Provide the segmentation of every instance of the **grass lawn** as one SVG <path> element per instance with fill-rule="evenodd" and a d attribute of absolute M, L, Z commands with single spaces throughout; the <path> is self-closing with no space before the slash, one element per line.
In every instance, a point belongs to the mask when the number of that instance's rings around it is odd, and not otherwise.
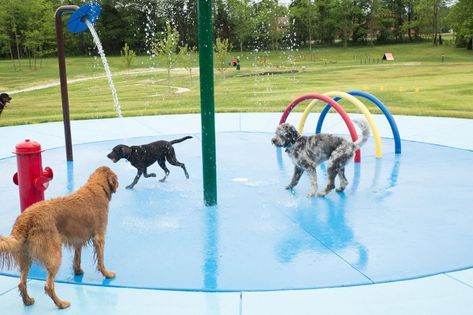
<path fill-rule="evenodd" d="M 237 55 L 241 55 L 241 72 L 229 67 L 223 80 L 221 73 L 215 73 L 215 95 L 216 111 L 221 112 L 273 111 L 280 112 L 296 97 L 306 93 L 322 93 L 332 90 L 343 91 L 357 89 L 368 91 L 381 99 L 393 114 L 443 116 L 473 118 L 473 52 L 448 46 L 434 47 L 427 43 L 367 47 L 363 46 L 345 49 L 336 47 L 316 48 L 311 56 L 308 51 L 259 53 L 255 52 L 235 53 L 229 56 L 229 60 Z M 126 69 L 120 57 L 108 57 L 124 116 L 184 113 L 195 113 L 200 111 L 199 84 L 195 68 L 192 80 L 185 69 L 173 69 L 169 89 L 163 60 L 140 56 L 135 61 L 130 70 Z M 68 80 L 91 77 L 96 79 L 68 84 L 72 119 L 116 117 L 111 94 L 99 57 L 67 57 Z M 12 94 L 14 100 L 0 118 L 0 126 L 62 120 L 60 89 L 56 86 L 34 91 Z M 43 60 L 41 69 L 31 70 L 24 59 L 21 71 L 14 71 L 10 60 L 0 60 L 0 70 L 3 76 L 0 82 L 0 92 L 14 91 L 59 81 L 56 57 Z M 294 69 L 300 72 L 291 74 L 242 76 L 239 75 Z M 384 52 L 392 52 L 395 58 L 394 62 L 378 62 Z M 348 112 L 357 112 L 356 108 L 341 101 Z M 365 102 L 372 113 L 378 113 L 377 108 Z M 189 92 L 177 93 L 177 87 L 188 88 Z M 197 68 L 197 56 L 194 64 Z M 303 110 L 303 105 L 296 110 Z"/>

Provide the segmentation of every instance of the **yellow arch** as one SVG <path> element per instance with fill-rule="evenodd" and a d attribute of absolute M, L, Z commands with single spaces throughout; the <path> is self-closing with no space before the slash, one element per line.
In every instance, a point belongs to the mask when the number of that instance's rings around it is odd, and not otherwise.
<path fill-rule="evenodd" d="M 382 146 L 380 137 L 378 129 L 370 112 L 366 107 L 360 100 L 353 96 L 347 93 L 338 91 L 332 91 L 322 94 L 329 97 L 337 97 L 345 99 L 356 106 L 363 114 L 367 120 L 369 124 L 372 131 L 373 137 L 375 141 L 375 153 L 377 158 L 382 158 Z M 315 104 L 319 100 L 315 99 L 307 106 L 300 120 L 298 130 L 302 134 L 304 128 L 305 122 L 308 116 Z"/>

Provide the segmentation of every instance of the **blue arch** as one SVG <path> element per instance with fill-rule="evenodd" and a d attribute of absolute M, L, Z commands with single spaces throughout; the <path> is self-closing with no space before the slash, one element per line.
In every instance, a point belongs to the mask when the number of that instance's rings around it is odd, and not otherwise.
<path fill-rule="evenodd" d="M 400 155 L 401 151 L 401 141 L 399 131 L 397 127 L 396 123 L 393 117 L 389 111 L 384 105 L 381 101 L 371 94 L 362 91 L 356 90 L 346 92 L 353 96 L 357 96 L 365 98 L 369 100 L 375 104 L 383 113 L 386 117 L 390 125 L 395 143 L 395 153 Z M 324 120 L 331 107 L 328 103 L 321 112 L 317 123 L 316 130 L 316 134 L 320 134 Z M 337 102 L 340 98 L 335 99 Z"/>

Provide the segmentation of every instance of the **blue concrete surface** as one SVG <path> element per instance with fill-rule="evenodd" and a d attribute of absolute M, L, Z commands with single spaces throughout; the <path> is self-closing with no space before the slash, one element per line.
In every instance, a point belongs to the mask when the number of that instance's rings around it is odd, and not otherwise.
<path fill-rule="evenodd" d="M 292 163 L 283 152 L 278 160 L 278 152 L 270 143 L 271 133 L 227 132 L 218 134 L 217 143 L 219 206 L 205 209 L 202 204 L 202 178 L 199 134 L 194 134 L 195 138 L 175 145 L 178 159 L 186 165 L 191 177 L 188 181 L 180 168 L 170 166 L 171 174 L 164 184 L 152 178 L 142 178 L 132 191 L 123 188 L 134 178 L 135 169 L 122 160 L 115 165 L 104 156 L 118 143 L 141 144 L 153 141 L 155 136 L 75 145 L 74 163 L 65 163 L 63 148 L 44 151 L 42 163 L 55 169 L 55 177 L 47 191 L 47 198 L 65 195 L 81 186 L 93 170 L 100 165 L 107 165 L 117 172 L 121 186 L 112 200 L 106 247 L 106 263 L 109 269 L 117 272 L 117 279 L 105 280 L 95 270 L 92 251 L 88 249 L 83 253 L 84 277 L 73 277 L 71 267 L 72 253 L 66 249 L 57 281 L 105 286 L 200 291 L 232 291 L 279 290 L 335 287 L 368 284 L 414 278 L 472 267 L 473 253 L 465 250 L 473 241 L 473 231 L 469 223 L 473 221 L 473 215 L 470 211 L 472 184 L 464 174 L 472 173 L 473 152 L 423 143 L 403 141 L 403 155 L 395 155 L 391 139 L 383 139 L 384 154 L 382 159 L 375 159 L 373 145 L 370 141 L 364 149 L 361 165 L 350 163 L 346 171 L 350 184 L 344 194 L 332 193 L 325 198 L 307 198 L 308 181 L 305 175 L 293 192 L 283 190 L 292 175 Z M 0 210 L 0 235 L 8 234 L 19 210 L 17 188 L 7 180 L 0 183 L 3 206 Z M 14 157 L 0 160 L 1 171 L 13 174 L 17 165 Z M 44 279 L 46 273 L 37 265 L 29 275 L 36 279 Z M 320 188 L 326 183 L 323 166 L 319 172 Z M 150 168 L 160 177 L 163 173 L 156 165 Z M 175 139 L 182 135 L 165 135 L 159 139 Z"/>
<path fill-rule="evenodd" d="M 78 315 L 109 315 L 152 314 L 164 314 L 168 315 L 175 314 L 211 315 L 212 314 L 239 315 L 240 297 L 238 293 L 200 294 L 189 292 L 125 289 L 90 286 L 72 285 L 56 283 L 56 292 L 59 297 L 70 302 L 72 306 L 63 310 L 59 310 L 44 292 L 44 282 L 33 280 L 28 283 L 30 295 L 36 300 L 34 305 L 26 307 L 22 303 L 17 289 L 0 296 L 0 315 L 30 315 L 34 314 L 45 315 L 53 314 Z"/>
<path fill-rule="evenodd" d="M 2 277 L 0 283 L 0 296 L 6 294 L 11 291 L 17 289 L 18 282 L 18 278 L 16 277 Z"/>
<path fill-rule="evenodd" d="M 16 288 L 18 279 L 14 277 L 0 276 L 0 297 L 0 314 L 12 315 L 23 314 L 100 314 L 104 315 L 161 313 L 179 315 L 237 314 L 242 315 L 330 314 L 337 315 L 355 314 L 414 315 L 473 314 L 473 268 L 465 270 L 440 274 L 423 278 L 369 285 L 309 290 L 291 290 L 258 292 L 216 293 L 148 290 L 56 283 L 57 292 L 60 297 L 73 303 L 70 309 L 59 311 L 44 293 L 44 281 L 29 280 L 29 293 L 37 300 L 33 307 L 23 307 Z M 148 136 L 163 138 L 176 134 L 198 133 L 200 129 L 200 115 L 166 115 L 131 118 L 72 121 L 73 141 L 76 145 L 89 142 Z M 432 143 L 457 148 L 473 150 L 473 143 L 469 135 L 473 133 L 473 120 L 432 117 L 419 117 L 396 115 L 395 119 L 404 140 Z M 62 162 L 65 158 L 62 122 L 32 125 L 1 127 L 2 143 L 0 147 L 0 158 L 9 157 L 15 145 L 28 137 L 39 141 L 45 149 L 59 148 L 63 156 L 57 160 Z M 222 113 L 216 115 L 217 132 L 273 132 L 275 123 L 280 119 L 280 113 Z M 324 132 L 345 133 L 347 129 L 336 114 L 327 114 L 324 125 Z M 10 195 L 18 192 L 11 190 L 10 166 L 0 162 L 0 174 L 4 175 L 0 181 L 0 195 L 8 190 Z M 384 116 L 373 115 L 381 135 L 390 138 L 392 134 Z M 315 112 L 309 116 L 306 125 L 311 131 L 319 116 Z M 292 113 L 288 121 L 297 125 L 301 113 Z M 84 181 L 88 174 L 81 175 L 71 167 L 68 174 L 82 176 Z M 394 144 L 383 142 L 384 150 L 393 150 Z M 457 251 L 470 251 L 471 245 L 465 247 L 455 246 Z M 65 194 L 75 187 L 62 187 L 60 194 Z M 95 267 L 91 263 L 86 272 L 90 274 Z M 128 169 L 125 177 L 133 176 L 133 171 Z M 3 222 L 4 211 L 0 211 L 0 223 Z M 8 204 L 3 200 L 6 209 L 15 209 Z M 400 178 L 405 174 L 403 166 L 400 170 Z M 355 178 L 355 172 L 361 171 L 361 167 L 351 172 Z M 237 182 L 244 182 L 245 178 L 237 178 Z M 216 262 L 217 255 L 208 262 Z M 384 183 L 389 180 L 383 175 Z M 78 186 L 84 182 L 77 180 Z M 67 182 L 62 175 L 63 184 Z M 392 176 L 389 181 L 397 179 Z"/>

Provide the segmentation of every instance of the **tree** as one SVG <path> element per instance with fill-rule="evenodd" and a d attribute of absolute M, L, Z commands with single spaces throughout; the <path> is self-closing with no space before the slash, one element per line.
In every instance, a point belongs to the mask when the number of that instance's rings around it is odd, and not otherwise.
<path fill-rule="evenodd" d="M 185 22 L 184 24 L 185 28 L 183 31 L 183 43 L 185 43 L 190 47 L 194 47 L 198 45 L 198 28 L 197 5 L 197 0 L 187 0 L 185 4 Z"/>
<path fill-rule="evenodd" d="M 159 38 L 154 41 L 152 50 L 153 54 L 163 56 L 165 60 L 167 69 L 168 85 L 168 91 L 170 91 L 171 74 L 171 70 L 174 66 L 178 58 L 177 50 L 179 42 L 179 34 L 177 30 L 171 26 L 170 22 L 166 22 L 166 31 L 163 38 L 159 39 Z"/>
<path fill-rule="evenodd" d="M 194 46 L 189 48 L 187 44 L 184 45 L 179 48 L 180 59 L 183 60 L 184 65 L 185 69 L 188 71 L 190 78 L 191 84 L 191 86 L 193 82 L 192 71 L 194 64 L 195 66 L 196 60 L 196 54 L 197 48 Z"/>
<path fill-rule="evenodd" d="M 285 7 L 278 4 L 278 0 L 261 0 L 260 2 L 256 2 L 253 7 L 255 18 L 255 30 L 258 35 L 254 39 L 257 43 L 255 48 L 261 49 L 265 49 L 269 48 L 273 50 L 278 50 L 280 40 L 284 37 L 285 33 L 284 25 L 282 25 L 280 18 L 287 16 L 287 10 Z"/>
<path fill-rule="evenodd" d="M 229 19 L 232 27 L 234 36 L 237 40 L 240 48 L 240 51 L 243 52 L 244 45 L 246 44 L 251 37 L 255 28 L 256 23 L 252 13 L 251 6 L 251 0 L 228 0 L 229 15 Z"/>
<path fill-rule="evenodd" d="M 0 32 L 2 35 L 2 51 L 9 52 L 11 58 L 17 57 L 17 63 L 15 63 L 15 68 L 21 69 L 21 59 L 28 56 L 31 67 L 36 67 L 36 57 L 42 56 L 44 51 L 50 51 L 55 43 L 54 38 L 54 19 L 50 17 L 53 11 L 53 1 L 49 0 L 25 0 L 21 1 L 15 0 L 2 0 L 0 3 Z M 30 58 L 34 58 L 32 62 Z"/>
<path fill-rule="evenodd" d="M 215 68 L 219 71 L 221 72 L 223 80 L 224 78 L 225 80 L 225 72 L 228 67 L 227 61 L 228 57 L 228 53 L 231 49 L 231 44 L 230 44 L 228 39 L 223 39 L 217 38 L 214 47 L 215 54 L 216 58 L 215 63 Z"/>
<path fill-rule="evenodd" d="M 381 24 L 382 17 L 385 13 L 380 0 L 373 0 L 370 5 L 367 12 L 367 34 L 369 38 L 369 43 L 372 44 L 373 40 L 377 38 L 377 34 L 381 31 L 382 27 L 382 22 Z"/>
<path fill-rule="evenodd" d="M 469 50 L 473 50 L 473 2 L 470 0 L 459 0 L 453 7 L 451 11 L 448 16 L 448 20 L 457 34 L 457 46 L 461 46 L 465 47 Z"/>
<path fill-rule="evenodd" d="M 41 60 L 44 55 L 54 52 L 56 49 L 54 26 L 54 19 L 50 17 L 50 12 L 54 9 L 51 1 L 43 0 L 36 1 L 33 1 L 27 5 L 30 12 L 27 28 L 24 32 L 24 39 L 23 44 L 26 49 L 29 59 L 33 58 L 32 66 L 30 60 L 30 66 L 35 69 L 37 68 L 37 58 Z"/>
<path fill-rule="evenodd" d="M 123 21 L 122 15 L 126 15 L 129 13 L 122 10 L 119 10 L 118 1 L 112 0 L 102 0 L 100 4 L 102 8 L 102 12 L 100 17 L 94 26 L 99 34 L 105 52 L 109 54 L 113 52 L 118 53 L 123 46 L 127 36 L 124 36 L 127 32 L 128 25 Z"/>
<path fill-rule="evenodd" d="M 382 19 L 382 29 L 379 38 L 380 41 L 386 41 L 394 39 L 399 41 L 403 39 L 403 33 L 402 27 L 405 19 L 406 9 L 405 0 L 382 0 L 382 4 L 384 8 L 384 13 Z"/>
<path fill-rule="evenodd" d="M 316 4 L 316 16 L 317 22 L 316 29 L 316 33 L 319 37 L 321 42 L 327 44 L 333 43 L 336 36 L 337 27 L 336 6 L 334 0 L 319 0 Z"/>
<path fill-rule="evenodd" d="M 420 0 L 417 7 L 417 10 L 426 25 L 430 26 L 432 34 L 432 42 L 434 45 L 438 45 L 440 39 L 439 37 L 440 33 L 441 21 L 441 17 L 440 10 L 446 6 L 446 0 Z"/>
<path fill-rule="evenodd" d="M 354 27 L 353 19 L 354 9 L 355 8 L 351 0 L 337 0 L 338 8 L 337 13 L 338 21 L 338 27 L 340 31 L 340 37 L 342 38 L 344 47 L 347 48 L 348 46 L 348 41 L 350 37 L 352 31 Z"/>
<path fill-rule="evenodd" d="M 316 34 L 316 27 L 317 23 L 316 14 L 317 13 L 316 9 L 315 0 L 297 0 L 292 2 L 289 8 L 291 17 L 294 19 L 294 31 L 299 42 L 307 42 L 309 47 L 309 51 L 312 51 L 313 34 Z"/>
<path fill-rule="evenodd" d="M 229 38 L 232 36 L 231 31 L 231 24 L 229 18 L 229 9 L 227 1 L 221 0 L 214 0 L 213 5 L 214 3 L 213 13 L 214 17 L 213 18 L 214 36 L 217 38 Z"/>
<path fill-rule="evenodd" d="M 3 33 L 1 29 L 0 30 L 0 53 L 5 54 L 9 54 L 10 58 L 11 59 L 14 71 L 18 70 L 17 69 L 17 65 L 14 59 L 13 52 L 11 46 L 10 38 L 5 34 Z"/>
<path fill-rule="evenodd" d="M 126 42 L 123 48 L 122 46 L 122 50 L 120 52 L 122 60 L 127 68 L 129 70 L 134 58 L 136 57 L 136 54 L 133 49 L 132 51 L 129 47 L 127 43 Z"/>
<path fill-rule="evenodd" d="M 366 40 L 369 30 L 368 20 L 368 16 L 369 12 L 372 7 L 372 0 L 354 0 L 352 8 L 352 31 L 351 38 L 352 42 L 356 42 L 360 40 Z"/>
<path fill-rule="evenodd" d="M 402 26 L 402 28 L 403 32 L 407 32 L 407 33 L 409 40 L 413 40 L 413 33 L 415 30 L 415 37 L 418 37 L 420 29 L 420 20 L 418 19 L 418 15 L 415 9 L 417 4 L 419 0 L 406 0 L 406 15 L 407 19 Z"/>
<path fill-rule="evenodd" d="M 22 30 L 27 29 L 26 24 L 27 19 L 23 19 L 22 17 L 27 11 L 24 2 L 17 1 L 13 0 L 5 0 L 1 2 L 0 11 L 0 27 L 1 33 L 5 39 L 5 44 L 3 45 L 8 45 L 11 52 L 12 58 L 16 54 L 17 62 L 15 68 L 21 69 L 21 50 L 20 48 L 22 36 Z"/>

